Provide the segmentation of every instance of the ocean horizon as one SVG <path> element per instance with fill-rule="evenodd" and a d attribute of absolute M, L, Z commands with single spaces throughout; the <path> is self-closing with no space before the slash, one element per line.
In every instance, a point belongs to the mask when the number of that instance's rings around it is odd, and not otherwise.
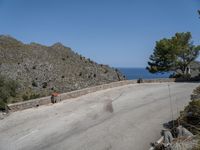
<path fill-rule="evenodd" d="M 157 73 L 153 74 L 151 73 L 147 70 L 145 69 L 147 68 L 128 68 L 118 67 L 120 68 L 116 68 L 121 71 L 122 74 L 126 76 L 126 79 L 130 80 L 142 78 L 143 79 L 148 79 L 163 78 L 169 78 L 169 77 L 171 73 Z"/>

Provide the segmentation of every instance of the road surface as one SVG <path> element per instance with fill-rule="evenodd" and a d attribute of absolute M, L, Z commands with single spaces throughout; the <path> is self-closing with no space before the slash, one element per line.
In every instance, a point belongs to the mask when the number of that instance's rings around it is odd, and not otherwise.
<path fill-rule="evenodd" d="M 0 150 L 145 150 L 149 148 L 150 142 L 153 142 L 159 138 L 162 125 L 178 115 L 177 111 L 182 110 L 189 100 L 193 89 L 199 85 L 198 83 L 151 83 L 147 84 L 136 84 L 119 87 L 96 92 L 77 98 L 64 101 L 53 105 L 41 106 L 37 108 L 30 109 L 17 112 L 11 114 L 3 120 L 0 120 Z M 170 104 L 168 84 L 170 86 L 172 105 Z"/>

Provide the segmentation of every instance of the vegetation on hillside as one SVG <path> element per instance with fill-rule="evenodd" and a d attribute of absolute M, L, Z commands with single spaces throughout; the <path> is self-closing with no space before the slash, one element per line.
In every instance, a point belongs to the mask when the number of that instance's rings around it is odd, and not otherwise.
<path fill-rule="evenodd" d="M 189 130 L 195 135 L 196 135 L 198 142 L 199 140 L 197 147 L 194 147 L 193 150 L 200 150 L 200 123 L 199 125 L 200 121 L 200 99 L 198 98 L 196 98 L 190 102 L 188 106 L 185 107 L 184 111 L 182 111 L 180 117 L 178 118 L 178 122 Z M 200 86 L 196 88 L 193 92 L 193 94 L 198 95 L 200 95 Z"/>
<path fill-rule="evenodd" d="M 188 73 L 188 67 L 190 64 L 192 62 L 199 56 L 200 46 L 195 46 L 191 40 L 192 38 L 190 31 L 185 33 L 184 32 L 182 33 L 177 33 L 172 37 L 168 39 L 167 38 L 161 39 L 162 40 L 156 42 L 156 45 L 153 54 L 150 56 L 147 68 L 151 73 L 163 72 L 167 72 L 172 71 L 177 73 L 175 74 L 187 75 Z"/>
<path fill-rule="evenodd" d="M 0 111 L 5 111 L 7 108 L 7 104 L 10 98 L 12 98 L 16 97 L 17 92 L 16 94 L 16 92 L 18 85 L 16 81 L 9 79 L 6 78 L 2 76 L 0 76 Z"/>
<path fill-rule="evenodd" d="M 181 115 L 179 119 L 180 123 L 187 127 L 189 130 L 195 134 L 200 134 L 200 123 L 199 125 L 200 119 L 200 99 L 198 100 L 194 100 L 190 102 L 188 106 L 187 106 L 183 112 L 181 112 Z"/>

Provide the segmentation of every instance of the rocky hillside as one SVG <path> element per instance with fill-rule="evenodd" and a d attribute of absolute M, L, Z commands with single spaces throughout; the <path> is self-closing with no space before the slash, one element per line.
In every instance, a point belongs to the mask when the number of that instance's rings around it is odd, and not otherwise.
<path fill-rule="evenodd" d="M 124 80 L 124 76 L 116 69 L 110 67 L 106 65 L 98 64 L 93 61 L 73 52 L 69 47 L 65 47 L 60 43 L 53 44 L 52 46 L 46 46 L 35 43 L 25 44 L 9 36 L 0 36 L 0 75 L 2 75 L 17 81 L 19 83 L 19 87 L 18 91 L 21 95 L 17 97 L 19 101 L 22 97 L 25 100 L 36 97 L 45 96 L 50 94 L 55 91 L 60 92 L 66 92 L 88 87 L 116 81 Z"/>

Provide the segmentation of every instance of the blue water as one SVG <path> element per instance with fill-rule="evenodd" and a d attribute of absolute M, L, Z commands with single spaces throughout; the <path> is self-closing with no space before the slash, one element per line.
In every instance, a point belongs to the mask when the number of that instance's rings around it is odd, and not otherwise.
<path fill-rule="evenodd" d="M 148 72 L 149 71 L 144 68 L 117 68 L 127 77 L 125 78 L 129 80 L 134 79 L 140 79 L 138 78 L 148 79 L 163 78 L 168 78 L 170 74 L 171 73 L 167 73 L 161 74 L 162 73 L 152 74 Z"/>

